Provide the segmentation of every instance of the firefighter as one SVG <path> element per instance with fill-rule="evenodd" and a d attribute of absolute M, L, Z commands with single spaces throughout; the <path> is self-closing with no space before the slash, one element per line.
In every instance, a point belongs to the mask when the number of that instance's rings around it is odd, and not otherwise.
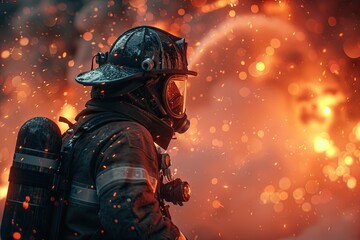
<path fill-rule="evenodd" d="M 183 133 L 190 127 L 185 110 L 186 86 L 188 75 L 196 75 L 196 72 L 188 70 L 186 54 L 187 44 L 184 40 L 158 28 L 147 26 L 141 26 L 130 29 L 119 36 L 107 53 L 97 53 L 96 60 L 100 67 L 77 75 L 76 81 L 85 86 L 92 86 L 91 97 L 85 108 L 76 118 L 76 123 L 63 136 L 63 147 L 73 144 L 71 171 L 71 186 L 69 198 L 62 222 L 60 239 L 157 239 L 186 239 L 168 215 L 162 213 L 159 203 L 159 171 L 158 154 L 155 144 L 166 150 L 175 132 Z M 83 132 L 78 137 L 74 132 Z"/>

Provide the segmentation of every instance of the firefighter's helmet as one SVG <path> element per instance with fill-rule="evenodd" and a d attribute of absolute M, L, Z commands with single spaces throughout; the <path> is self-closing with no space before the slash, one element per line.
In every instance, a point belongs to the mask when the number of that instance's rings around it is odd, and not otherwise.
<path fill-rule="evenodd" d="M 80 74 L 76 76 L 76 81 L 81 84 L 95 87 L 95 89 L 105 87 L 107 88 L 116 86 L 117 90 L 123 93 L 128 92 L 141 85 L 141 79 L 145 79 L 148 76 L 159 74 L 169 74 L 196 75 L 196 72 L 188 70 L 187 65 L 188 65 L 186 55 L 187 44 L 184 38 L 177 37 L 163 30 L 149 26 L 140 26 L 128 30 L 121 35 L 118 38 L 111 47 L 109 52 L 105 53 L 97 53 L 96 60 L 100 67 Z"/>

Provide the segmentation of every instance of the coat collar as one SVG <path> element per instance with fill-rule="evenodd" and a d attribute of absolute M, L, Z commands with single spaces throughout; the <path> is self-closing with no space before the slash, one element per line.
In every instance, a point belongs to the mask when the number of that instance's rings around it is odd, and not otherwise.
<path fill-rule="evenodd" d="M 167 149 L 170 142 L 173 137 L 174 133 L 173 129 L 167 124 L 163 121 L 154 115 L 147 112 L 142 109 L 135 106 L 129 103 L 121 101 L 108 101 L 97 99 L 91 99 L 85 104 L 86 108 L 81 112 L 80 112 L 76 118 L 76 120 L 83 116 L 96 113 L 107 112 L 113 112 L 120 115 L 119 117 L 134 121 L 142 125 L 149 131 L 153 138 L 154 142 L 164 149 Z"/>

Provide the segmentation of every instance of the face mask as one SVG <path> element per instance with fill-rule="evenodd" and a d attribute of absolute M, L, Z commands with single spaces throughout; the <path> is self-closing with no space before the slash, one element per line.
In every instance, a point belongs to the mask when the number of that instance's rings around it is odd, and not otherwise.
<path fill-rule="evenodd" d="M 173 128 L 175 132 L 179 133 L 183 133 L 189 129 L 190 123 L 185 113 L 186 107 L 185 108 L 186 100 L 186 91 L 187 75 L 173 75 L 166 79 L 161 78 L 148 81 L 144 88 L 143 95 L 145 99 L 149 99 L 148 104 L 148 110 L 152 112 L 163 121 L 165 122 Z M 160 91 L 159 90 L 160 85 L 162 89 L 162 96 L 159 96 Z M 159 85 L 156 84 L 162 81 L 166 81 L 163 84 Z M 160 100 L 162 97 L 162 101 Z"/>
<path fill-rule="evenodd" d="M 169 116 L 176 119 L 181 119 L 184 117 L 186 108 L 186 93 L 187 75 L 174 75 L 170 77 L 169 77 L 165 83 L 164 88 L 163 97 L 164 107 Z"/>

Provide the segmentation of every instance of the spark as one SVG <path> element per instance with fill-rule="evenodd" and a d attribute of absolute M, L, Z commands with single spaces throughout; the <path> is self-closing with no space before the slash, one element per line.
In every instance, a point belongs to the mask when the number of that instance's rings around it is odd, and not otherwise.
<path fill-rule="evenodd" d="M 347 187 L 350 189 L 354 189 L 356 187 L 357 183 L 357 182 L 356 178 L 352 177 L 347 181 Z"/>
<path fill-rule="evenodd" d="M 185 10 L 182 8 L 181 7 L 178 11 L 178 13 L 181 17 L 182 16 L 185 14 Z"/>
<path fill-rule="evenodd" d="M 352 131 L 355 136 L 355 137 L 359 142 L 360 140 L 360 122 L 356 124 Z"/>
<path fill-rule="evenodd" d="M 14 232 L 12 236 L 14 240 L 18 240 L 21 239 L 21 234 L 18 232 Z"/>
<path fill-rule="evenodd" d="M 231 17 L 235 17 L 236 15 L 236 14 L 235 10 L 230 10 L 229 13 L 230 18 Z"/>
<path fill-rule="evenodd" d="M 354 161 L 352 157 L 351 156 L 347 156 L 344 158 L 344 162 L 347 166 L 351 166 L 352 165 Z"/>
<path fill-rule="evenodd" d="M 332 112 L 330 107 L 327 106 L 323 108 L 323 111 L 324 115 L 328 116 L 331 115 Z"/>
<path fill-rule="evenodd" d="M 305 212 L 310 212 L 312 208 L 312 205 L 308 202 L 304 202 L 302 205 L 302 210 Z"/>
<path fill-rule="evenodd" d="M 5 50 L 1 53 L 1 57 L 4 59 L 7 59 L 10 55 L 11 54 L 9 50 Z"/>
<path fill-rule="evenodd" d="M 84 37 L 82 38 L 86 41 L 91 41 L 93 38 L 93 34 L 90 32 L 85 32 L 82 37 Z"/>
<path fill-rule="evenodd" d="M 69 60 L 68 62 L 68 66 L 71 67 L 73 67 L 75 65 L 75 61 L 73 60 Z"/>
<path fill-rule="evenodd" d="M 212 203 L 212 207 L 216 209 L 221 208 L 219 207 L 223 208 L 224 208 L 224 207 L 219 200 L 214 200 Z"/>
<path fill-rule="evenodd" d="M 19 42 L 20 45 L 23 46 L 27 46 L 29 43 L 29 39 L 25 37 L 23 38 L 21 38 Z"/>
<path fill-rule="evenodd" d="M 212 184 L 215 185 L 218 183 L 218 179 L 217 178 L 213 178 L 211 181 Z"/>
<path fill-rule="evenodd" d="M 303 188 L 296 188 L 293 192 L 293 198 L 296 200 L 302 200 L 304 198 L 305 194 L 305 189 Z"/>
<path fill-rule="evenodd" d="M 251 7 L 251 12 L 255 14 L 259 12 L 259 6 L 255 4 L 252 4 Z"/>
<path fill-rule="evenodd" d="M 323 136 L 317 136 L 316 138 L 315 136 L 313 143 L 314 141 L 314 151 L 318 153 L 325 152 L 330 146 L 330 142 L 328 138 Z"/>
<path fill-rule="evenodd" d="M 291 186 L 291 181 L 288 177 L 284 177 L 280 179 L 279 182 L 279 188 L 283 190 L 288 190 Z"/>
<path fill-rule="evenodd" d="M 261 62 L 257 62 L 256 65 L 256 69 L 260 72 L 264 71 L 265 69 L 265 64 L 264 63 L 260 61 Z"/>

